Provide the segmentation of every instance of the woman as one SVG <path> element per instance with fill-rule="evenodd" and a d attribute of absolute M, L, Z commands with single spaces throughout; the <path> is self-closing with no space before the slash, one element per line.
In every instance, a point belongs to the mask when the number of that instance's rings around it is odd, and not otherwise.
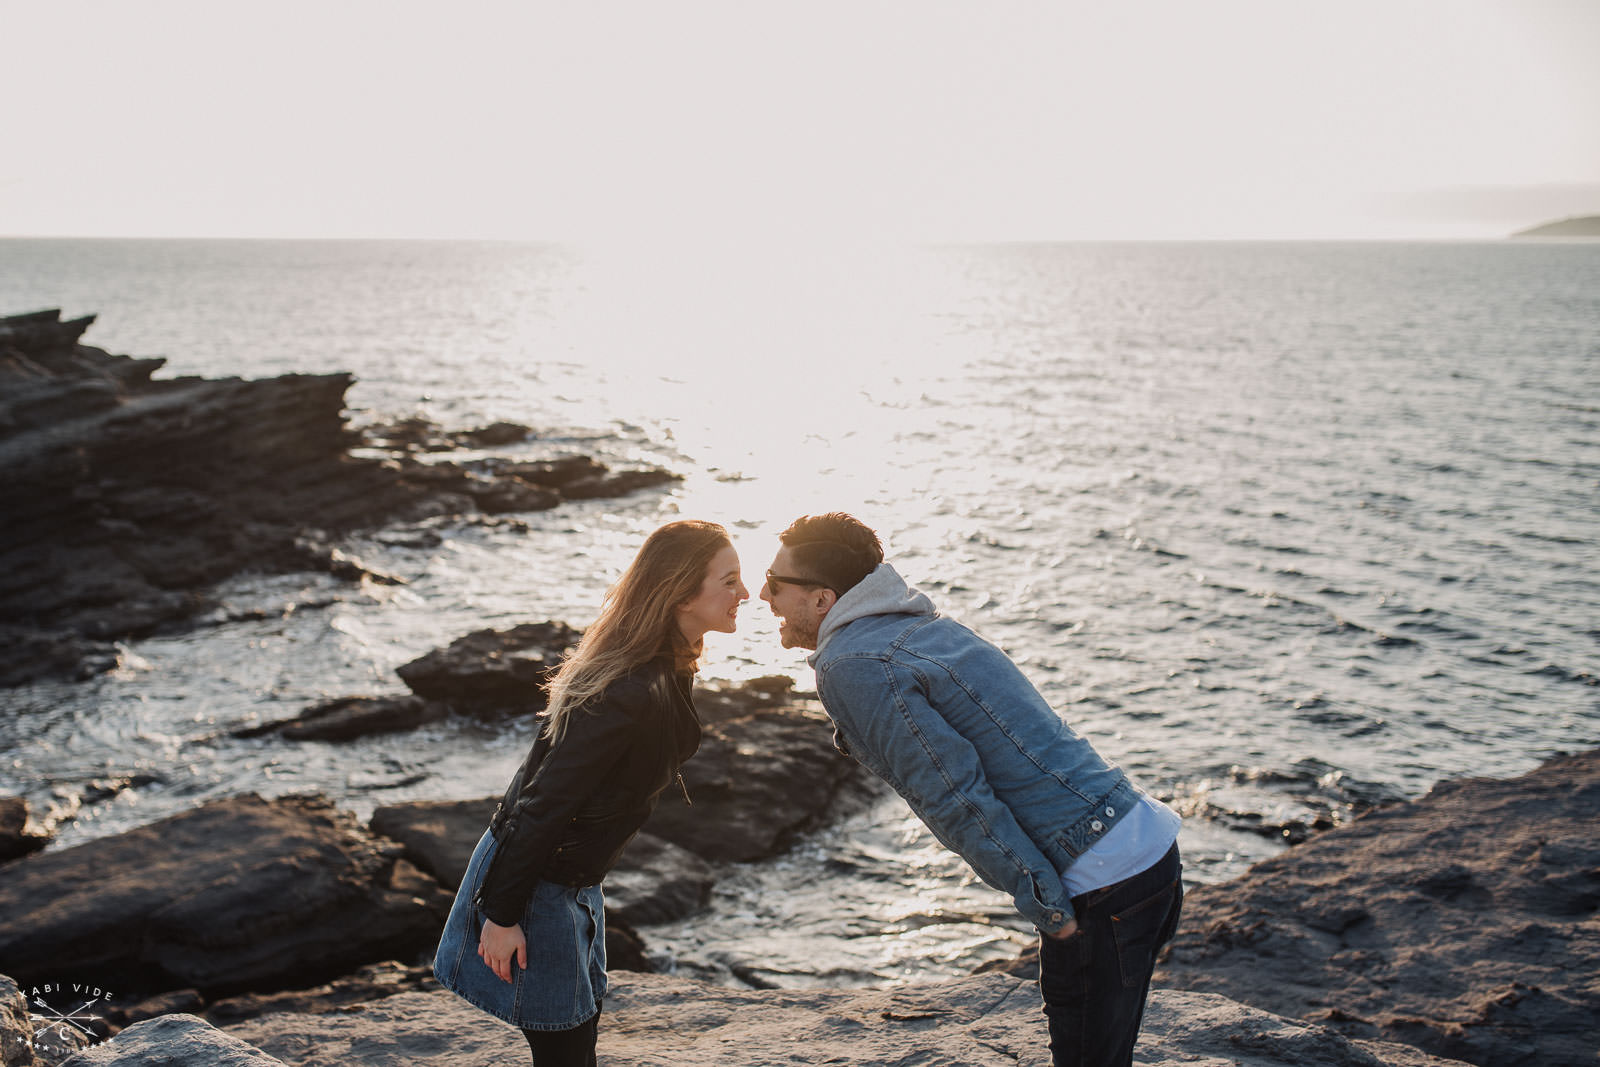
<path fill-rule="evenodd" d="M 693 675 L 707 631 L 734 632 L 738 607 L 750 595 L 740 579 L 739 560 L 725 529 L 713 523 L 679 520 L 654 531 L 607 597 L 597 618 L 550 683 L 546 721 L 472 856 L 435 957 L 434 971 L 442 984 L 475 1005 L 523 1029 L 537 1066 L 594 1065 L 598 1017 L 606 985 L 602 880 L 651 813 L 661 792 L 682 782 L 678 767 L 697 750 L 701 731 L 691 697 Z"/>

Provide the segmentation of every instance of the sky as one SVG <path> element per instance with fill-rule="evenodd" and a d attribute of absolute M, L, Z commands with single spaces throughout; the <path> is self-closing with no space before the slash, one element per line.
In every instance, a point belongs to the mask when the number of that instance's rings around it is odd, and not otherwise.
<path fill-rule="evenodd" d="M 1600 207 L 1600 0 L 1242 0 L 1015 3 L 877 2 L 420 2 L 416 0 L 140 0 L 0 0 L 0 235 L 500 238 L 588 242 L 693 239 L 987 241 L 1098 239 L 1480 238 Z"/>

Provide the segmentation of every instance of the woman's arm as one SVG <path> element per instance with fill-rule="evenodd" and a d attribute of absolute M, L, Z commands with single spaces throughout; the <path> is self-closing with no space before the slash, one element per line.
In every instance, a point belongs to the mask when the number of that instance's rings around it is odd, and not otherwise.
<path fill-rule="evenodd" d="M 637 731 L 640 687 L 626 681 L 610 687 L 593 705 L 573 710 L 562 739 L 549 751 L 532 779 L 527 782 L 507 817 L 506 825 L 475 901 L 489 919 L 500 926 L 516 926 L 534 887 L 569 824 L 588 798 L 608 780 L 610 771 L 620 762 Z"/>

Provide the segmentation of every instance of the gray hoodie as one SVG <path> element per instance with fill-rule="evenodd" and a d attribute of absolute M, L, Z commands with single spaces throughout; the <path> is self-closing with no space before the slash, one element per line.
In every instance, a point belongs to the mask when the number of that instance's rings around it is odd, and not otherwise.
<path fill-rule="evenodd" d="M 881 564 L 836 602 L 820 626 L 817 650 L 806 661 L 815 669 L 819 657 L 832 637 L 848 624 L 862 618 L 880 615 L 932 616 L 939 613 L 929 597 L 910 586 L 888 562 Z"/>

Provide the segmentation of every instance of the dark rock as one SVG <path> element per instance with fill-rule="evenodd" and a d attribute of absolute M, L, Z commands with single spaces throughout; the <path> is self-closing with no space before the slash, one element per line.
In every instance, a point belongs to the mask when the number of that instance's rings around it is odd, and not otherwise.
<path fill-rule="evenodd" d="M 405 452 L 444 452 L 454 450 L 455 444 L 439 425 L 421 416 L 413 416 L 386 423 L 369 424 L 360 430 L 362 443 L 370 447 Z"/>
<path fill-rule="evenodd" d="M 134 1023 L 158 1016 L 183 1013 L 198 1014 L 204 1009 L 205 1000 L 198 990 L 185 989 L 171 991 L 134 1002 L 118 1008 L 109 1013 L 111 1019 L 120 1030 Z"/>
<path fill-rule="evenodd" d="M 499 801 L 498 796 L 474 800 L 450 801 L 418 801 L 377 808 L 368 825 L 373 832 L 400 843 L 407 858 L 452 892 L 459 886 L 473 851 L 488 825 Z"/>
<path fill-rule="evenodd" d="M 737 683 L 717 684 L 696 684 L 693 700 L 702 723 L 718 723 L 750 715 L 762 710 L 794 703 L 811 701 L 810 706 L 814 706 L 814 694 L 797 694 L 793 688 L 793 678 L 782 675 L 760 677 Z"/>
<path fill-rule="evenodd" d="M 27 999 L 18 986 L 9 976 L 0 974 L 0 1064 L 4 1067 L 29 1067 L 33 1062 L 32 1044 L 33 1030 Z"/>
<path fill-rule="evenodd" d="M 557 669 L 566 650 L 576 643 L 581 633 L 561 622 L 521 624 L 507 631 L 487 629 L 474 632 L 397 669 L 397 674 L 417 696 L 445 703 L 458 712 L 476 715 L 535 712 L 546 705 L 545 685 Z"/>
<path fill-rule="evenodd" d="M 291 740 L 340 741 L 408 730 L 448 717 L 449 710 L 444 704 L 412 695 L 394 697 L 353 697 L 341 698 L 308 708 L 295 718 L 260 724 L 233 730 L 231 736 L 243 738 L 274 735 Z"/>
<path fill-rule="evenodd" d="M 47 836 L 27 832 L 28 809 L 25 799 L 18 797 L 0 797 L 0 864 L 42 849 L 51 839 Z"/>
<path fill-rule="evenodd" d="M 109 1041 L 80 1052 L 65 1062 L 73 1067 L 287 1067 L 283 1062 L 211 1026 L 203 1020 L 192 1015 L 176 1014 L 157 1017 L 134 1024 Z"/>
<path fill-rule="evenodd" d="M 704 906 L 715 880 L 709 864 L 693 854 L 644 832 L 631 841 L 617 867 L 607 877 L 604 888 L 608 921 L 644 926 L 685 917 Z M 373 832 L 402 843 L 407 858 L 450 890 L 458 888 L 473 851 L 497 807 L 498 797 L 464 801 L 421 801 L 383 807 L 375 811 L 369 825 Z"/>
<path fill-rule="evenodd" d="M 459 432 L 451 436 L 456 442 L 473 447 L 500 447 L 523 442 L 534 436 L 534 432 L 530 427 L 506 421 L 498 421 L 488 426 Z"/>
<path fill-rule="evenodd" d="M 784 851 L 798 836 L 848 812 L 851 807 L 883 794 L 875 776 L 833 748 L 831 723 L 818 707 L 793 705 L 762 710 L 749 715 L 705 726 L 700 751 L 682 769 L 690 805 L 666 794 L 645 829 L 708 860 L 744 862 L 772 857 Z"/>
<path fill-rule="evenodd" d="M 191 987 L 210 995 L 321 982 L 373 961 L 414 956 L 433 947 L 450 897 L 400 859 L 400 846 L 371 838 L 348 816 L 316 797 L 269 800 L 245 796 L 222 801 L 113 837 L 24 858 L 8 866 L 0 888 L 0 958 L 23 986 L 63 973 L 87 974 L 128 996 Z"/>
<path fill-rule="evenodd" d="M 706 906 L 716 879 L 710 865 L 693 853 L 649 833 L 641 833 L 630 842 L 618 865 L 605 880 L 604 889 L 608 924 L 613 920 L 637 926 L 669 922 L 689 916 Z"/>
<path fill-rule="evenodd" d="M 393 960 L 361 967 L 353 973 L 326 984 L 308 989 L 259 994 L 246 994 L 215 1001 L 203 1013 L 214 1026 L 225 1026 L 273 1012 L 325 1013 L 354 1005 L 369 1003 L 402 993 L 440 989 L 430 966 L 402 964 Z M 177 1010 L 198 1010 L 192 1007 Z"/>
<path fill-rule="evenodd" d="M 657 969 L 648 957 L 644 941 L 638 932 L 628 924 L 613 917 L 607 908 L 605 924 L 605 941 L 608 972 L 628 971 L 638 973 L 653 973 Z"/>
<path fill-rule="evenodd" d="M 1156 985 L 1215 992 L 1283 1014 L 1321 1022 L 1350 1036 L 1412 1043 L 1440 1056 L 1493 1065 L 1591 1062 L 1600 992 L 1590 976 L 1600 972 L 1600 839 L 1593 831 L 1600 813 L 1600 751 L 1554 759 L 1527 776 L 1508 780 L 1473 779 L 1444 783 L 1416 802 L 1381 808 L 1258 865 L 1234 883 L 1190 887 L 1180 930 L 1156 979 Z"/>
<path fill-rule="evenodd" d="M 324 572 L 342 580 L 352 582 L 371 581 L 377 584 L 394 586 L 407 584 L 403 579 L 372 570 L 340 549 L 316 538 L 303 536 L 295 538 L 294 549 L 301 554 L 306 570 Z"/>
<path fill-rule="evenodd" d="M 623 495 L 645 488 L 654 488 L 682 481 L 682 476 L 662 469 L 648 468 L 634 470 L 618 471 L 569 483 L 562 488 L 562 496 L 569 500 L 599 499 Z"/>
<path fill-rule="evenodd" d="M 969 1067 L 1047 1067 L 1051 1059 L 1036 985 L 993 974 L 939 984 L 872 989 L 755 990 L 726 988 L 658 974 L 614 974 L 602 1024 L 600 1053 L 608 1067 L 725 1067 L 746 1064 L 828 1063 L 867 1067 L 902 1067 L 913 1064 L 958 1064 Z M 301 1067 L 346 1067 L 354 1063 L 417 1067 L 449 1067 L 526 1061 L 527 1045 L 518 1030 L 491 1018 L 448 992 L 395 995 L 357 1012 L 264 1015 L 230 1028 L 231 1034 Z M 1448 1063 L 1406 1046 L 1349 1040 L 1325 1027 L 1294 1022 L 1213 995 L 1158 990 L 1151 997 L 1136 1061 L 1148 1067 L 1206 1064 L 1257 1067 L 1448 1067 Z"/>
<path fill-rule="evenodd" d="M 500 514 L 551 509 L 563 501 L 560 494 L 512 478 L 493 480 L 471 477 L 460 483 L 478 509 L 487 514 Z"/>
<path fill-rule="evenodd" d="M 508 462 L 498 467 L 502 473 L 519 478 L 531 484 L 553 489 L 563 490 L 574 483 L 593 480 L 604 476 L 607 468 L 590 456 L 574 455 L 546 460 Z"/>
<path fill-rule="evenodd" d="M 349 374 L 285 375 L 263 380 L 152 377 L 165 361 L 129 359 L 78 343 L 92 318 L 65 323 L 51 311 L 0 319 L 0 463 L 6 471 L 0 502 L 7 523 L 0 544 L 0 687 L 50 676 L 83 677 L 116 664 L 115 642 L 189 625 L 215 608 L 206 591 L 218 581 L 244 571 L 287 572 L 321 570 L 350 581 L 397 582 L 334 548 L 340 536 L 397 521 L 546 509 L 573 498 L 620 494 L 673 479 L 665 470 L 609 472 L 601 464 L 587 464 L 571 495 L 486 464 L 427 463 L 414 453 L 459 446 L 425 419 L 367 430 L 367 443 L 395 448 L 391 456 L 358 455 L 351 449 L 363 443 L 345 425 L 343 409 Z M 511 439 L 512 427 L 501 425 L 468 432 L 477 443 Z"/>

